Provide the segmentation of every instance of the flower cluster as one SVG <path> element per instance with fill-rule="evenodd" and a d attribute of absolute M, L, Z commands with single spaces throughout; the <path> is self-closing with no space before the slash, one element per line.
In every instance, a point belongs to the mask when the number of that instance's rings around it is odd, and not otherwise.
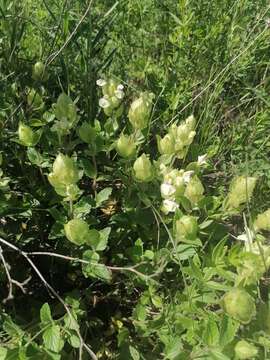
<path fill-rule="evenodd" d="M 148 182 L 152 180 L 154 176 L 154 168 L 149 158 L 146 154 L 143 153 L 139 158 L 138 157 L 134 163 L 133 168 L 136 180 L 140 181 L 141 182 Z"/>
<path fill-rule="evenodd" d="M 128 114 L 129 120 L 131 124 L 135 130 L 142 130 L 148 126 L 152 109 L 152 102 L 154 97 L 153 93 L 145 92 L 140 94 L 140 97 L 134 100 L 131 105 Z"/>
<path fill-rule="evenodd" d="M 121 134 L 119 138 L 116 143 L 116 149 L 118 154 L 124 158 L 129 158 L 136 154 L 136 143 L 133 136 L 131 135 L 129 135 Z"/>
<path fill-rule="evenodd" d="M 180 159 L 184 158 L 188 149 L 188 146 L 192 143 L 196 133 L 194 129 L 196 124 L 193 114 L 186 119 L 184 123 L 183 123 L 178 126 L 174 124 L 170 127 L 168 133 L 162 138 L 159 136 L 157 136 L 158 149 L 161 155 L 174 155 Z"/>
<path fill-rule="evenodd" d="M 225 204 L 226 209 L 230 210 L 231 211 L 236 211 L 239 207 L 241 205 L 249 201 L 252 196 L 257 180 L 257 178 L 253 177 L 237 176 L 239 177 L 234 178 L 234 179 L 231 184 L 229 193 L 226 199 Z"/>
<path fill-rule="evenodd" d="M 120 107 L 121 104 L 124 97 L 124 86 L 113 79 L 100 79 L 95 83 L 102 89 L 103 97 L 99 99 L 99 105 L 104 111 L 107 116 L 111 116 L 112 112 Z"/>
<path fill-rule="evenodd" d="M 163 197 L 162 211 L 166 214 L 173 212 L 179 207 L 179 201 L 182 196 L 185 196 L 194 205 L 198 203 L 201 199 L 203 197 L 204 189 L 202 184 L 198 177 L 194 173 L 194 171 L 186 171 L 182 169 L 168 169 L 162 165 L 163 181 L 160 188 L 161 192 L 162 199 Z"/>

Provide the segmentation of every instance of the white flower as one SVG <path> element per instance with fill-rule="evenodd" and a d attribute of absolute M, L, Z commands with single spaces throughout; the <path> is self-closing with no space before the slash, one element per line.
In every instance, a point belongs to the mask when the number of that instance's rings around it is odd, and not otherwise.
<path fill-rule="evenodd" d="M 198 158 L 197 162 L 199 166 L 207 164 L 206 160 L 207 158 L 207 154 L 203 154 L 205 155 L 198 156 Z"/>
<path fill-rule="evenodd" d="M 183 177 L 185 184 L 188 184 L 190 182 L 191 178 L 194 173 L 194 171 L 186 171 L 185 173 L 184 171 Z"/>
<path fill-rule="evenodd" d="M 179 205 L 174 201 L 167 199 L 163 201 L 162 211 L 166 214 L 167 214 L 171 212 L 175 212 L 178 207 L 179 209 Z"/>
<path fill-rule="evenodd" d="M 102 108 L 107 108 L 111 105 L 110 104 L 109 100 L 104 97 L 100 99 L 99 102 L 99 106 Z"/>
<path fill-rule="evenodd" d="M 122 91 L 124 90 L 124 86 L 121 84 L 120 83 L 117 87 L 117 90 Z"/>
<path fill-rule="evenodd" d="M 172 185 L 168 183 L 163 183 L 161 186 L 161 194 L 163 198 L 167 198 L 172 196 L 176 191 L 176 188 Z"/>
<path fill-rule="evenodd" d="M 107 84 L 106 80 L 102 79 L 98 79 L 96 82 L 97 85 L 101 87 L 105 86 Z"/>
<path fill-rule="evenodd" d="M 115 93 L 116 98 L 121 100 L 122 99 L 124 98 L 124 92 L 121 90 L 116 90 Z"/>

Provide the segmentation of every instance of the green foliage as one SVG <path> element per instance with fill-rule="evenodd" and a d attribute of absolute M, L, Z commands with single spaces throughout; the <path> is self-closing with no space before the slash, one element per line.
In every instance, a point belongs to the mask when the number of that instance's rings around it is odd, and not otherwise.
<path fill-rule="evenodd" d="M 269 234 L 269 86 L 269 27 L 266 20 L 269 12 L 265 1 L 216 1 L 158 0 L 98 1 L 87 4 L 81 1 L 26 0 L 21 2 L 0 0 L 0 291 L 2 302 L 0 308 L 0 360 L 25 359 L 126 359 L 140 360 L 161 359 L 174 360 L 197 359 L 268 359 L 270 352 L 270 304 L 268 278 L 270 265 Z"/>

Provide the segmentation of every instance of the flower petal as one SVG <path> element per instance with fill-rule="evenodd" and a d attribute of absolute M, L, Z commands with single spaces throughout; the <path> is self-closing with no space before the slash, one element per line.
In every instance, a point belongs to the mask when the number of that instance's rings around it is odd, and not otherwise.
<path fill-rule="evenodd" d="M 101 87 L 105 86 L 107 84 L 106 80 L 102 79 L 98 79 L 96 82 L 97 85 Z"/>
<path fill-rule="evenodd" d="M 105 98 L 104 97 L 100 99 L 99 102 L 99 106 L 102 108 L 108 108 L 110 106 L 110 102 Z"/>

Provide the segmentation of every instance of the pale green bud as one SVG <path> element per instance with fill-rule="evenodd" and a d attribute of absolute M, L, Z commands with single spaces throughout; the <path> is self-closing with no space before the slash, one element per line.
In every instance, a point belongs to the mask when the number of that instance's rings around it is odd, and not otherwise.
<path fill-rule="evenodd" d="M 19 140 L 20 140 L 23 145 L 28 146 L 34 146 L 35 144 L 35 135 L 32 129 L 28 126 L 21 123 L 19 126 L 18 131 Z"/>
<path fill-rule="evenodd" d="M 198 230 L 198 226 L 197 221 L 195 217 L 185 215 L 175 222 L 175 229 L 176 237 L 179 239 L 183 238 L 186 239 L 191 240 L 196 238 Z"/>
<path fill-rule="evenodd" d="M 253 177 L 238 176 L 233 180 L 231 184 L 229 193 L 226 200 L 226 207 L 231 210 L 233 210 L 237 209 L 240 205 L 249 201 L 252 196 L 254 189 L 256 184 L 257 178 Z"/>
<path fill-rule="evenodd" d="M 234 288 L 225 294 L 222 300 L 222 306 L 225 312 L 231 317 L 235 319 L 244 324 L 246 324 L 250 322 L 256 311 L 254 299 L 243 289 L 238 288 Z"/>
<path fill-rule="evenodd" d="M 135 129 L 139 129 L 141 130 L 148 126 L 149 121 L 152 108 L 152 99 L 153 95 L 146 92 L 146 93 L 141 94 L 141 96 L 132 102 L 132 103 L 130 107 L 128 115 L 130 123 L 131 123 L 134 128 Z"/>
<path fill-rule="evenodd" d="M 34 64 L 32 72 L 32 76 L 34 80 L 42 80 L 40 79 L 44 78 L 45 69 L 45 65 L 41 62 L 39 61 Z"/>
<path fill-rule="evenodd" d="M 186 187 L 184 195 L 189 199 L 192 204 L 196 204 L 203 198 L 204 188 L 201 182 L 197 176 L 195 176 L 191 178 Z"/>
<path fill-rule="evenodd" d="M 117 108 L 120 104 L 121 102 L 122 101 L 115 96 L 113 96 L 110 98 L 110 102 L 113 109 Z"/>
<path fill-rule="evenodd" d="M 153 169 L 151 162 L 146 154 L 142 154 L 135 162 L 133 166 L 134 171 L 136 179 L 143 182 L 147 182 L 152 180 L 154 174 Z"/>
<path fill-rule="evenodd" d="M 176 140 L 180 145 L 180 142 L 184 146 L 188 145 L 188 139 L 190 132 L 189 128 L 185 125 L 187 124 L 182 124 L 178 127 L 177 132 L 177 136 Z"/>
<path fill-rule="evenodd" d="M 235 351 L 236 358 L 242 360 L 247 359 L 251 359 L 255 357 L 258 353 L 258 349 L 252 344 L 251 344 L 244 340 L 238 341 L 234 349 Z"/>
<path fill-rule="evenodd" d="M 48 175 L 48 179 L 53 187 L 62 187 L 77 183 L 79 179 L 79 172 L 73 159 L 67 156 L 60 153 L 56 158 L 53 165 L 53 172 Z"/>
<path fill-rule="evenodd" d="M 193 115 L 190 115 L 185 121 L 185 123 L 187 127 L 190 130 L 188 131 L 192 131 L 194 130 L 196 125 L 196 121 Z"/>
<path fill-rule="evenodd" d="M 87 240 L 89 233 L 89 229 L 88 225 L 84 220 L 78 219 L 73 219 L 64 225 L 65 234 L 68 240 L 75 244 L 80 245 L 84 244 Z"/>
<path fill-rule="evenodd" d="M 105 84 L 106 85 L 102 86 L 102 90 L 103 94 L 109 96 L 109 97 L 113 97 L 115 94 L 115 93 L 117 90 L 118 83 L 113 79 L 108 79 Z"/>
<path fill-rule="evenodd" d="M 70 97 L 64 93 L 63 93 L 61 94 L 60 94 L 57 100 L 56 104 L 54 104 L 54 111 L 56 118 L 60 121 L 65 121 L 68 123 L 68 127 L 71 128 L 74 123 L 78 120 L 77 113 L 77 109 L 74 103 Z"/>
<path fill-rule="evenodd" d="M 254 223 L 254 227 L 256 231 L 261 230 L 270 231 L 270 209 L 267 210 L 261 214 L 258 215 Z"/>
<path fill-rule="evenodd" d="M 129 136 L 122 134 L 121 135 L 119 139 L 118 139 L 116 143 L 116 147 L 117 153 L 121 156 L 125 158 L 129 158 L 133 156 L 136 152 L 136 144 L 134 140 L 133 136 Z"/>
<path fill-rule="evenodd" d="M 239 275 L 238 282 L 243 281 L 244 285 L 247 285 L 256 284 L 260 279 L 263 275 L 266 270 L 264 261 L 260 253 L 256 254 L 249 252 L 245 253 L 244 253 L 240 263 L 238 267 L 237 266 L 237 271 Z M 263 247 L 261 250 L 263 251 Z"/>
<path fill-rule="evenodd" d="M 164 154 L 169 155 L 174 154 L 175 150 L 175 144 L 174 139 L 171 134 L 167 134 L 162 138 L 159 136 L 157 136 L 158 149 L 160 153 L 160 154 Z"/>

